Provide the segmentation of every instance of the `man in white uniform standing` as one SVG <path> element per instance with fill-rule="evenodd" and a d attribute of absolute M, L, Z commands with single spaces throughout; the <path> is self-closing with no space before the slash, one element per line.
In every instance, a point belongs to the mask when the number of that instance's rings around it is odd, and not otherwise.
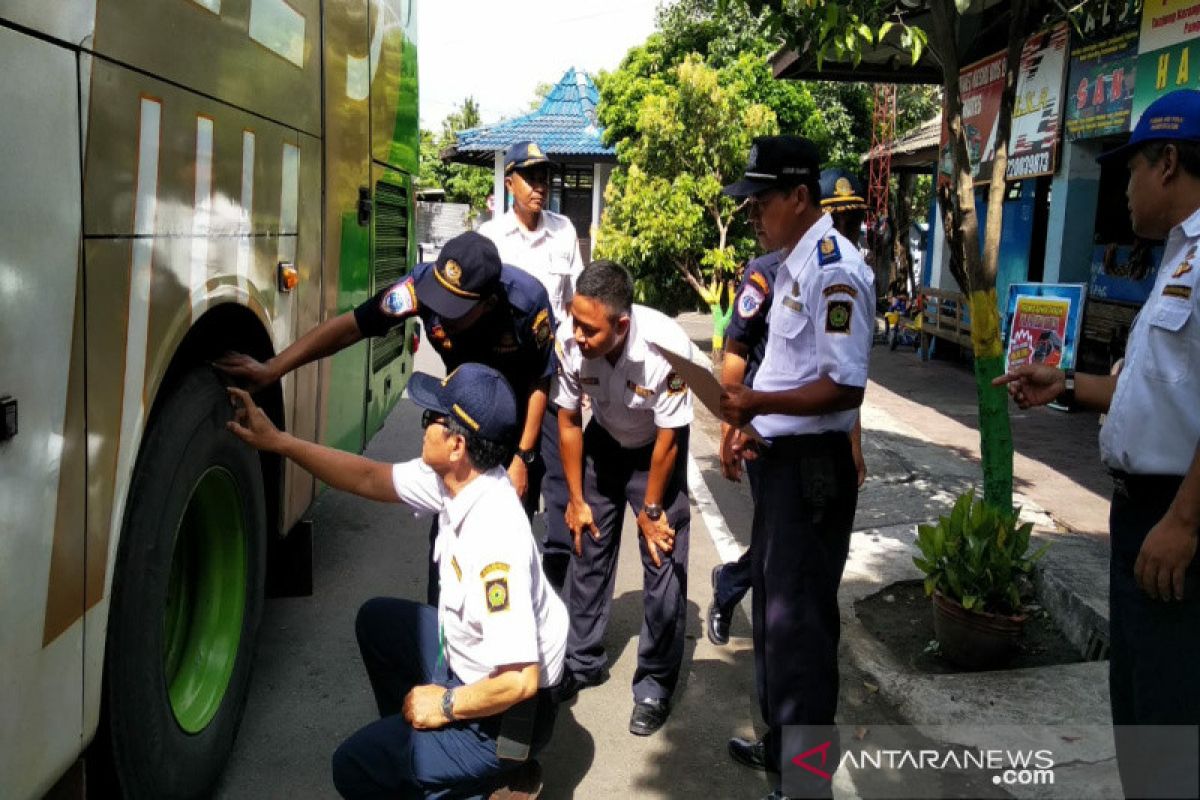
<path fill-rule="evenodd" d="M 482 225 L 479 231 L 496 245 L 503 263 L 529 273 L 546 288 L 555 320 L 560 324 L 567 319 L 576 281 L 583 268 L 576 231 L 569 218 L 545 208 L 550 194 L 550 161 L 536 143 L 522 140 L 509 147 L 505 156 L 505 187 L 514 200 L 509 210 Z M 564 521 L 568 494 L 564 480 L 558 442 L 557 409 L 551 397 L 543 419 L 538 445 L 530 450 L 537 458 L 527 460 L 531 487 L 540 487 L 545 507 L 546 532 L 543 541 L 544 565 L 551 582 L 557 587 L 562 587 L 570 557 L 571 538 Z"/>

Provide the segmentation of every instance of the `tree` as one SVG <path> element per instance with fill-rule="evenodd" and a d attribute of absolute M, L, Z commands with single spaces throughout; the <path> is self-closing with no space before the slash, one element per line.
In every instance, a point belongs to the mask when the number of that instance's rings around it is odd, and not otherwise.
<path fill-rule="evenodd" d="M 949 132 L 953 165 L 951 179 L 937 190 L 951 261 L 951 270 L 969 302 L 979 409 L 985 500 L 990 506 L 1008 511 L 1012 498 L 1012 442 L 1005 391 L 991 387 L 991 380 L 1004 372 L 996 283 L 1008 145 L 1020 52 L 1030 19 L 1031 0 L 1010 1 L 1006 81 L 997 123 L 995 152 L 987 202 L 987 224 L 981 248 L 975 205 L 975 193 L 959 88 L 960 61 L 959 16 L 971 8 L 972 0 L 926 0 L 922 5 L 930 11 L 932 22 L 929 32 L 910 25 L 906 7 L 889 0 L 811 3 L 807 0 L 730 0 L 737 5 L 746 5 L 754 12 L 762 12 L 767 27 L 795 47 L 815 53 L 819 67 L 827 57 L 858 61 L 866 47 L 888 40 L 911 52 L 913 65 L 919 62 L 927 46 L 942 71 L 945 121 Z"/>
<path fill-rule="evenodd" d="M 629 114 L 629 108 L 616 108 L 612 97 L 638 97 L 631 120 L 632 132 L 616 144 L 621 167 L 606 193 L 607 207 L 596 241 L 596 254 L 629 266 L 638 281 L 639 298 L 670 309 L 686 304 L 679 286 L 687 287 L 713 310 L 715 337 L 721 333 L 721 296 L 739 263 L 751 250 L 753 240 L 737 240 L 738 204 L 721 193 L 721 188 L 741 173 L 752 138 L 777 131 L 776 113 L 764 105 L 746 99 L 745 64 L 721 71 L 709 67 L 695 54 L 662 76 L 648 77 L 621 70 L 604 82 L 602 106 L 614 114 Z"/>
<path fill-rule="evenodd" d="M 441 133 L 436 135 L 431 131 L 422 129 L 420 133 L 421 157 L 418 185 L 423 189 L 442 188 L 447 202 L 464 203 L 470 206 L 472 216 L 485 211 L 488 197 L 493 191 L 493 176 L 490 170 L 465 164 L 445 163 L 440 158 L 440 153 L 456 142 L 457 132 L 479 126 L 481 121 L 478 103 L 472 97 L 468 97 L 443 120 Z"/>

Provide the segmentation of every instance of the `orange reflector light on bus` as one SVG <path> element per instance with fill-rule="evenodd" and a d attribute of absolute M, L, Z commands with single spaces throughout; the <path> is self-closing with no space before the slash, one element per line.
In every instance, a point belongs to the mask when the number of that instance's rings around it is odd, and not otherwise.
<path fill-rule="evenodd" d="M 278 265 L 278 283 L 279 291 L 286 293 L 291 291 L 298 285 L 299 279 L 298 269 L 291 262 L 280 262 Z"/>

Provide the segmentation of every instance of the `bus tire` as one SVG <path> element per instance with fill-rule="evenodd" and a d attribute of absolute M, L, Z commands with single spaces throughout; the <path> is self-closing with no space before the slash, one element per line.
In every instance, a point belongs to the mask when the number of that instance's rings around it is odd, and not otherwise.
<path fill-rule="evenodd" d="M 157 407 L 145 434 L 129 490 L 113 585 L 105 656 L 104 701 L 112 762 L 125 798 L 193 798 L 210 796 L 230 754 L 245 704 L 264 597 L 266 518 L 264 484 L 259 455 L 224 429 L 233 412 L 227 394 L 210 369 L 196 368 L 182 376 Z"/>

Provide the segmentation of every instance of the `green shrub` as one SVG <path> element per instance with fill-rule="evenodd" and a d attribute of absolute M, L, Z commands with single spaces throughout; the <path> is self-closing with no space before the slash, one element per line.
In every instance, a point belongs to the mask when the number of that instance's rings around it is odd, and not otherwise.
<path fill-rule="evenodd" d="M 1047 544 L 1028 556 L 1033 523 L 1020 524 L 1017 508 L 1008 514 L 986 505 L 973 489 L 958 498 L 950 514 L 941 517 L 936 525 L 919 525 L 916 545 L 922 554 L 912 560 L 925 575 L 924 588 L 928 596 L 937 591 L 959 602 L 966 610 L 1014 615 L 1022 610 L 1021 585 L 1036 561 L 1045 554 Z"/>

